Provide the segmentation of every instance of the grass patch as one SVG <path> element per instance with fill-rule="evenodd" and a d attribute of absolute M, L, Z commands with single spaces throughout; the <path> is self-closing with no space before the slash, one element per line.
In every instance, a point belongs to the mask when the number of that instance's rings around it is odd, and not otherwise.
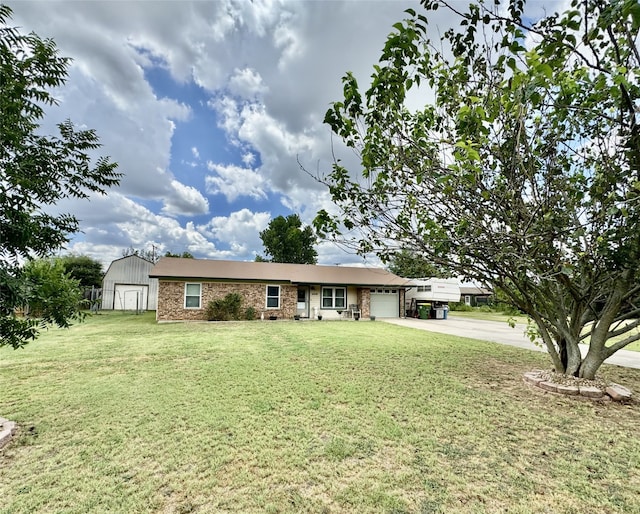
<path fill-rule="evenodd" d="M 21 351 L 0 349 L 0 414 L 20 423 L 19 437 L 0 453 L 0 513 L 49 512 L 480 512 L 622 513 L 640 511 L 640 448 L 637 442 L 640 405 L 595 404 L 528 389 L 521 380 L 523 371 L 550 366 L 544 354 L 380 323 L 326 322 L 245 322 L 157 325 L 152 316 L 108 313 L 66 330 L 51 330 Z M 602 375 L 640 392 L 640 371 L 605 365 Z"/>
<path fill-rule="evenodd" d="M 516 323 L 527 324 L 527 315 L 511 315 L 500 312 L 486 312 L 478 310 L 474 310 L 472 311 L 449 311 L 449 316 L 452 317 L 483 320 L 503 322 L 507 323 L 511 319 L 515 320 Z"/>

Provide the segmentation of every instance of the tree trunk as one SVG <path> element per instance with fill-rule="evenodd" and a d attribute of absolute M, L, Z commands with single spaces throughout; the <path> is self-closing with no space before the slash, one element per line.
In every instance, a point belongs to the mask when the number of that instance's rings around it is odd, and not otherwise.
<path fill-rule="evenodd" d="M 582 362 L 580 367 L 578 376 L 582 378 L 589 379 L 594 379 L 598 370 L 604 361 L 604 359 L 600 356 L 598 352 L 593 351 L 593 348 L 591 348 Z"/>

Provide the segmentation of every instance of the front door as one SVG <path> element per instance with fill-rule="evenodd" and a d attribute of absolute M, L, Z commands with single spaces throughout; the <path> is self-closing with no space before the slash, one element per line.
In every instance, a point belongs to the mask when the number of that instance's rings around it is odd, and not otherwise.
<path fill-rule="evenodd" d="M 299 286 L 297 290 L 297 308 L 296 313 L 302 317 L 309 317 L 309 286 Z"/>

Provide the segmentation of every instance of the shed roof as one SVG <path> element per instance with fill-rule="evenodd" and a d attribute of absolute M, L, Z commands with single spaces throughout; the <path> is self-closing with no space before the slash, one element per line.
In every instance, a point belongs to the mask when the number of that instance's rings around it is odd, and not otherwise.
<path fill-rule="evenodd" d="M 382 268 L 374 268 L 278 263 L 193 259 L 164 257 L 154 266 L 149 275 L 151 278 L 178 279 L 189 279 L 254 281 L 287 282 L 297 284 L 337 284 L 367 286 L 400 287 L 410 287 L 414 285 L 411 280 L 399 277 Z"/>

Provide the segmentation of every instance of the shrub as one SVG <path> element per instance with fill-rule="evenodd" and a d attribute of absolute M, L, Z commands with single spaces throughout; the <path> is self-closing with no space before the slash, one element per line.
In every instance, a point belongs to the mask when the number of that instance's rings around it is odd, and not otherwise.
<path fill-rule="evenodd" d="M 207 306 L 206 313 L 207 319 L 210 321 L 220 321 L 241 320 L 241 313 L 242 297 L 237 293 L 229 293 L 223 298 L 210 301 Z"/>
<path fill-rule="evenodd" d="M 257 312 L 255 308 L 250 306 L 245 309 L 245 319 L 248 320 L 253 320 L 257 318 Z"/>
<path fill-rule="evenodd" d="M 465 312 L 474 310 L 474 308 L 462 302 L 450 302 L 449 305 L 449 309 L 452 311 L 465 311 Z"/>

